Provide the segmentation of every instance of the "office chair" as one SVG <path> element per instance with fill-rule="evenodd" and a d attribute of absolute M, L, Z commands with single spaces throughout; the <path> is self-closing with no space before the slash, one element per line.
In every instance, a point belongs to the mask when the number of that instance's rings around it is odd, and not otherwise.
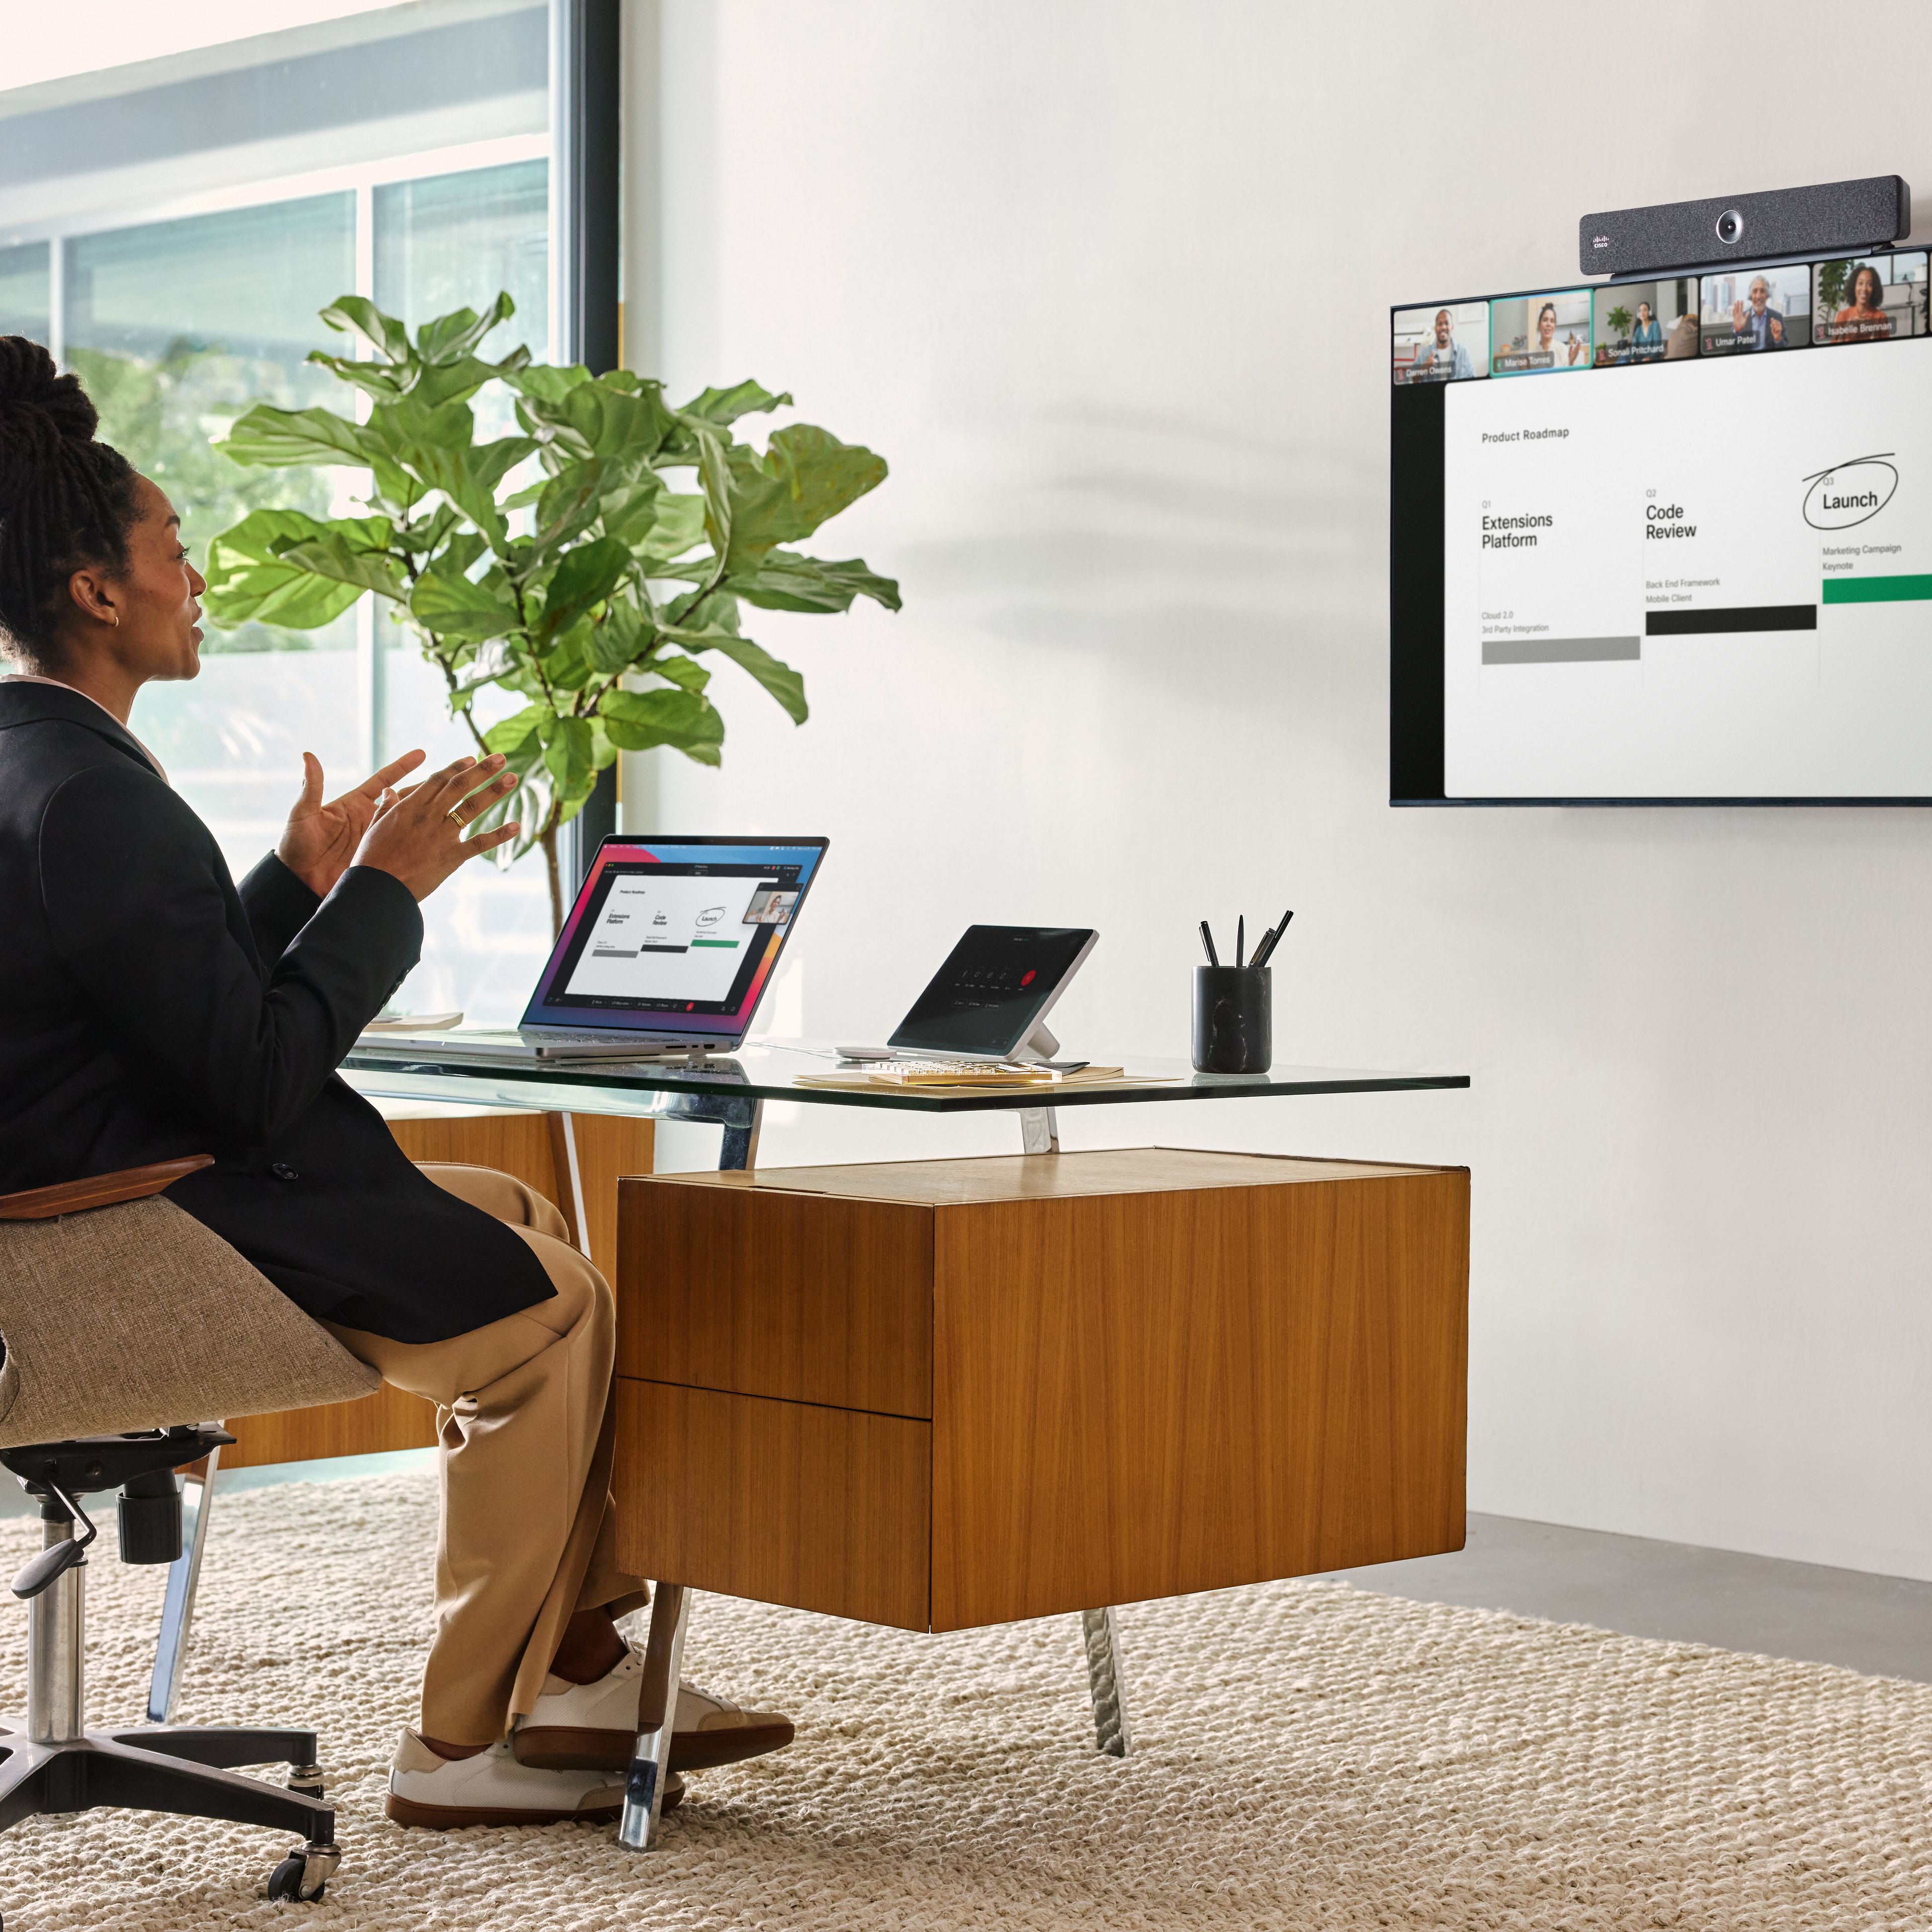
<path fill-rule="evenodd" d="M 28 1605 L 28 1695 L 25 1717 L 0 1718 L 0 1831 L 29 1816 L 112 1806 L 291 1828 L 302 1840 L 273 1869 L 270 1898 L 318 1900 L 340 1862 L 312 1730 L 160 1725 L 90 1730 L 84 1726 L 83 1594 L 87 1550 L 97 1534 L 82 1498 L 117 1489 L 122 1561 L 172 1563 L 182 1551 L 180 1470 L 232 1439 L 217 1424 L 181 1418 L 272 1412 L 368 1395 L 380 1382 L 224 1240 L 159 1196 L 176 1178 L 212 1163 L 202 1155 L 0 1198 L 0 1460 L 39 1504 L 45 1546 L 13 1580 L 13 1594 Z M 235 1773 L 233 1767 L 280 1762 L 291 1767 L 287 1790 Z"/>

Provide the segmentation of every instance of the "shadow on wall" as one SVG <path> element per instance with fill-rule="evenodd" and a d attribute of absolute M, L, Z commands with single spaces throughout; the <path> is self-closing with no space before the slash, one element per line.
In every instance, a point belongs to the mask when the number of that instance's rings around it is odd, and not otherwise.
<path fill-rule="evenodd" d="M 1199 669 L 1292 644 L 1283 665 L 1319 674 L 1384 639 L 1386 480 L 1383 456 L 1338 448 L 1318 451 L 1215 433 L 1190 417 L 1072 410 L 1049 412 L 987 456 L 986 481 L 963 510 L 970 536 L 900 541 L 894 553 L 925 596 L 994 633 L 1030 646 L 1145 654 L 1171 677 L 1177 650 Z"/>

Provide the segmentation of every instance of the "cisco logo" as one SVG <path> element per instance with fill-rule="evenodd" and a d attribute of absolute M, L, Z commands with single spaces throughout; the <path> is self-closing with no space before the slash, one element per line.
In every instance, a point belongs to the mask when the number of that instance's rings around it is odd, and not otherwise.
<path fill-rule="evenodd" d="M 1897 490 L 1898 471 L 1887 458 L 1895 453 L 1883 452 L 1853 460 L 1804 479 L 1808 487 L 1803 504 L 1806 524 L 1818 530 L 1835 530 L 1851 527 L 1869 520 L 1884 508 Z"/>
<path fill-rule="evenodd" d="M 1592 244 L 1594 249 L 1601 250 L 1609 248 L 1611 244 L 1611 238 L 1604 235 L 1599 235 L 1593 237 Z"/>

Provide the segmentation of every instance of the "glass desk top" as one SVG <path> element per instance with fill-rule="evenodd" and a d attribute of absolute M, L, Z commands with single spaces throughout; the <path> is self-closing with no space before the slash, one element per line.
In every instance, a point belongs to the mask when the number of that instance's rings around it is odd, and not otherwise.
<path fill-rule="evenodd" d="M 352 1087 L 372 1097 L 458 1102 L 588 1113 L 714 1118 L 718 1102 L 782 1100 L 932 1114 L 1256 1097 L 1467 1088 L 1468 1075 L 1276 1066 L 1265 1075 L 1197 1074 L 1186 1061 L 1100 1055 L 1096 1064 L 1122 1065 L 1130 1084 L 1089 1086 L 1054 1084 L 997 1092 L 943 1093 L 882 1088 L 862 1090 L 801 1084 L 801 1076 L 840 1072 L 831 1042 L 766 1040 L 698 1064 L 610 1062 L 566 1064 L 436 1059 L 433 1050 L 411 1049 L 406 1060 L 357 1048 L 344 1061 L 341 1071 Z"/>

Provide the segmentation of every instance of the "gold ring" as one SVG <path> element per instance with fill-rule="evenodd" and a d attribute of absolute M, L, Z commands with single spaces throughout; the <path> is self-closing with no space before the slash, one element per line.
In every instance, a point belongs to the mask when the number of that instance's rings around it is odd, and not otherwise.
<path fill-rule="evenodd" d="M 452 808 L 445 815 L 449 820 L 460 826 L 465 822 L 460 814 L 460 808 Z"/>

